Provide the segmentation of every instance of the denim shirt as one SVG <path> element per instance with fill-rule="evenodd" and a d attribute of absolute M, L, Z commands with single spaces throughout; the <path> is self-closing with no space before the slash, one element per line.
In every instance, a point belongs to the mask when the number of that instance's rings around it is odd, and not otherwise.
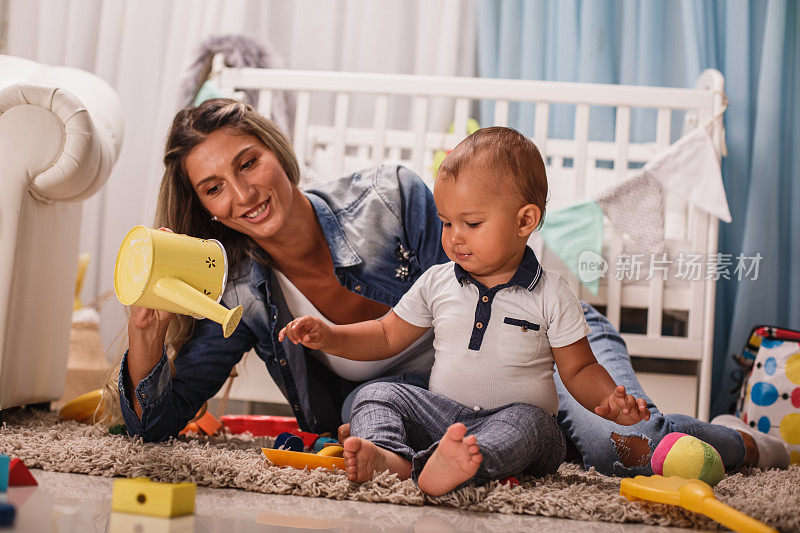
<path fill-rule="evenodd" d="M 228 282 L 221 302 L 227 307 L 244 306 L 243 316 L 235 332 L 225 340 L 218 324 L 209 320 L 196 320 L 192 336 L 182 347 L 174 362 L 175 374 L 171 375 L 165 350 L 152 372 L 138 384 L 134 392 L 142 408 L 141 421 L 135 414 L 124 381 L 127 370 L 127 352 L 123 358 L 119 380 L 120 402 L 129 435 L 137 435 L 148 441 L 161 441 L 177 434 L 197 412 L 204 402 L 220 390 L 235 365 L 251 347 L 265 363 L 269 373 L 288 401 L 302 430 L 317 433 L 330 432 L 334 435 L 341 421 L 340 408 L 345 397 L 358 383 L 340 378 L 307 353 L 303 345 L 277 341 L 278 333 L 292 318 L 270 267 L 248 259 Z M 319 221 L 331 253 L 335 274 L 342 285 L 354 292 L 392 308 L 424 270 L 433 265 L 448 261 L 441 245 L 441 226 L 430 189 L 416 174 L 401 166 L 384 166 L 379 168 L 360 172 L 305 192 Z"/>

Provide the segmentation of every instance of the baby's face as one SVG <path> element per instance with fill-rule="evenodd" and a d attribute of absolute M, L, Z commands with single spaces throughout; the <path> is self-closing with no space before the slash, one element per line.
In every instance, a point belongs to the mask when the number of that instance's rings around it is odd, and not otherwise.
<path fill-rule="evenodd" d="M 446 176 L 437 178 L 434 187 L 434 198 L 439 216 L 443 224 L 442 233 L 442 245 L 448 257 L 467 271 L 477 280 L 489 287 L 509 280 L 518 266 L 527 241 L 527 234 L 521 235 L 519 212 L 520 202 L 509 186 L 497 186 L 505 181 L 484 175 L 485 170 L 468 168 L 460 172 L 456 179 Z"/>

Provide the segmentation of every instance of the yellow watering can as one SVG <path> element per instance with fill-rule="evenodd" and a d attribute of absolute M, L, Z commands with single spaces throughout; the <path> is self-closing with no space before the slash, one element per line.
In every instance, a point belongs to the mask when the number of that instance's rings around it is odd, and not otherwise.
<path fill-rule="evenodd" d="M 121 303 L 210 319 L 222 325 L 224 337 L 229 337 L 237 327 L 243 312 L 242 305 L 230 310 L 219 304 L 227 280 L 227 256 L 221 243 L 215 240 L 200 239 L 184 235 L 137 226 L 129 230 L 120 247 L 115 265 L 114 280 L 115 292 Z"/>

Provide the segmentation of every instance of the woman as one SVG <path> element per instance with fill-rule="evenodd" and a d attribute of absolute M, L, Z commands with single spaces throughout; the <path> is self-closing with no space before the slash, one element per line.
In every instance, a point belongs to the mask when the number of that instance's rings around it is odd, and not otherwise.
<path fill-rule="evenodd" d="M 270 123 L 250 107 L 232 100 L 216 99 L 179 112 L 173 121 L 165 151 L 165 170 L 158 201 L 156 225 L 201 238 L 216 238 L 224 244 L 230 261 L 229 281 L 221 302 L 228 307 L 243 305 L 244 315 L 235 333 L 225 340 L 217 323 L 134 307 L 128 324 L 129 348 L 122 361 L 119 383 L 120 399 L 128 433 L 156 442 L 177 434 L 205 402 L 218 391 L 244 353 L 253 347 L 289 402 L 302 430 L 318 433 L 335 431 L 348 417 L 354 388 L 372 379 L 389 379 L 425 386 L 433 357 L 430 332 L 401 354 L 383 362 L 355 362 L 311 352 L 288 341 L 278 342 L 276 333 L 295 316 L 314 314 L 339 324 L 383 317 L 425 269 L 447 260 L 440 244 L 441 227 L 430 190 L 417 176 L 403 167 L 387 166 L 336 180 L 314 191 L 300 192 L 298 165 L 288 140 Z M 705 439 L 720 450 L 727 469 L 759 463 L 759 449 L 749 434 L 675 415 L 662 416 L 649 401 L 651 420 L 626 428 L 608 423 L 579 406 L 558 381 L 561 425 L 587 465 L 608 474 L 629 475 L 649 471 L 649 454 L 665 433 L 681 430 Z M 619 384 L 624 384 L 631 394 L 646 398 L 633 373 L 625 347 L 617 332 L 596 310 L 584 304 L 585 315 L 592 330 L 589 339 L 595 355 Z M 174 359 L 174 373 L 170 372 L 167 350 Z"/>

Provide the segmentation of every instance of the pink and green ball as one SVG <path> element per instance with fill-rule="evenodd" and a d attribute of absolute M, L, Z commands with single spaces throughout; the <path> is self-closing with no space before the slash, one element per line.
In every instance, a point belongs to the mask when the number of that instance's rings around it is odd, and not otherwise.
<path fill-rule="evenodd" d="M 721 457 L 714 447 L 694 437 L 683 433 L 675 432 L 667 435 L 663 438 L 654 451 L 651 460 L 651 466 L 654 473 L 665 477 L 676 476 L 687 479 L 698 479 L 713 487 L 723 478 L 725 472 Z"/>

